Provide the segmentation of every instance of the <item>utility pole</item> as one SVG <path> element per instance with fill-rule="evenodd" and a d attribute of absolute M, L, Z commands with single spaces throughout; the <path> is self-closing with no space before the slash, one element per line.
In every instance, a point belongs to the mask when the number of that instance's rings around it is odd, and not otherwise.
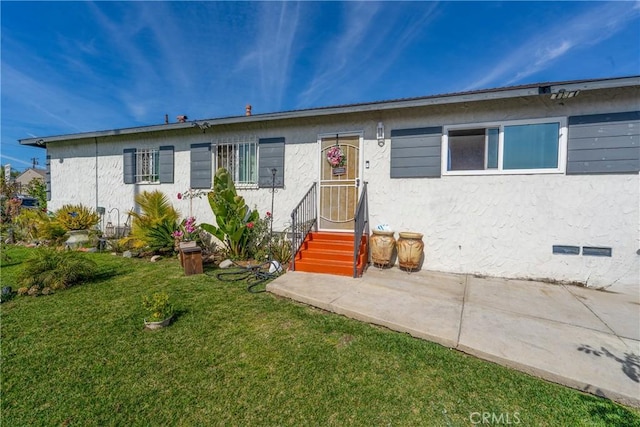
<path fill-rule="evenodd" d="M 32 163 L 32 168 L 34 169 L 37 167 L 35 166 L 39 164 L 37 157 L 36 159 L 36 157 L 32 157 L 31 159 Z"/>

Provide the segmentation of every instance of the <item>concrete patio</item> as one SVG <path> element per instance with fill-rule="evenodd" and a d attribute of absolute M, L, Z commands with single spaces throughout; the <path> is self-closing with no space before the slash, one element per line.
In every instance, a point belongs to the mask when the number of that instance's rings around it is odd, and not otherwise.
<path fill-rule="evenodd" d="M 362 321 L 380 325 L 424 339 L 558 383 L 629 405 L 640 406 L 640 303 L 638 295 L 633 296 L 577 287 L 529 281 L 488 278 L 424 271 L 408 273 L 395 268 L 382 270 L 370 267 L 361 279 L 311 273 L 289 272 L 270 283 L 266 288 L 271 293 Z"/>

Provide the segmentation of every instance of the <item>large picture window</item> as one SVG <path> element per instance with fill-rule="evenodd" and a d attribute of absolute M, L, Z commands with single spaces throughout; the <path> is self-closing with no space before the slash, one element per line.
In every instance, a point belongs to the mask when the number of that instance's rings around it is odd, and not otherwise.
<path fill-rule="evenodd" d="M 257 185 L 258 181 L 258 143 L 256 138 L 246 138 L 246 139 L 230 141 L 226 140 L 216 141 L 215 150 L 216 168 L 224 167 L 232 176 L 237 187 L 252 187 Z"/>
<path fill-rule="evenodd" d="M 564 172 L 564 154 L 566 150 L 566 119 L 547 119 L 543 120 L 483 124 L 467 126 L 455 126 L 445 127 L 443 134 L 443 164 L 444 174 L 453 175 L 516 173 L 539 173 Z"/>

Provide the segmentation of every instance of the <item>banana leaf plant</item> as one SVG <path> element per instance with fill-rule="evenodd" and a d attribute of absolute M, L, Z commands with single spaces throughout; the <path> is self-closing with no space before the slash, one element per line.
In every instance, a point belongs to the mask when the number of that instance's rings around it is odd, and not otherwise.
<path fill-rule="evenodd" d="M 216 219 L 216 225 L 204 223 L 200 224 L 201 228 L 213 235 L 224 244 L 230 257 L 236 259 L 247 259 L 252 226 L 259 218 L 258 210 L 250 210 L 242 196 L 237 195 L 233 179 L 226 169 L 220 168 L 215 172 L 213 190 L 208 195 L 208 201 Z"/>

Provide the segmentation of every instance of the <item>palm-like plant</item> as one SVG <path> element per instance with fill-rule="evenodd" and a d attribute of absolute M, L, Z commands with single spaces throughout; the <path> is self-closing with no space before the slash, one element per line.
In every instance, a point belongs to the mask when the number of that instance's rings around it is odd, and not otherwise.
<path fill-rule="evenodd" d="M 179 228 L 179 214 L 171 204 L 165 194 L 156 190 L 151 192 L 145 191 L 139 194 L 135 198 L 135 202 L 140 208 L 140 212 L 130 211 L 129 213 L 132 217 L 132 231 L 129 241 L 136 247 L 146 247 L 155 252 L 165 252 L 173 250 L 174 244 L 174 238 L 171 234 Z"/>

